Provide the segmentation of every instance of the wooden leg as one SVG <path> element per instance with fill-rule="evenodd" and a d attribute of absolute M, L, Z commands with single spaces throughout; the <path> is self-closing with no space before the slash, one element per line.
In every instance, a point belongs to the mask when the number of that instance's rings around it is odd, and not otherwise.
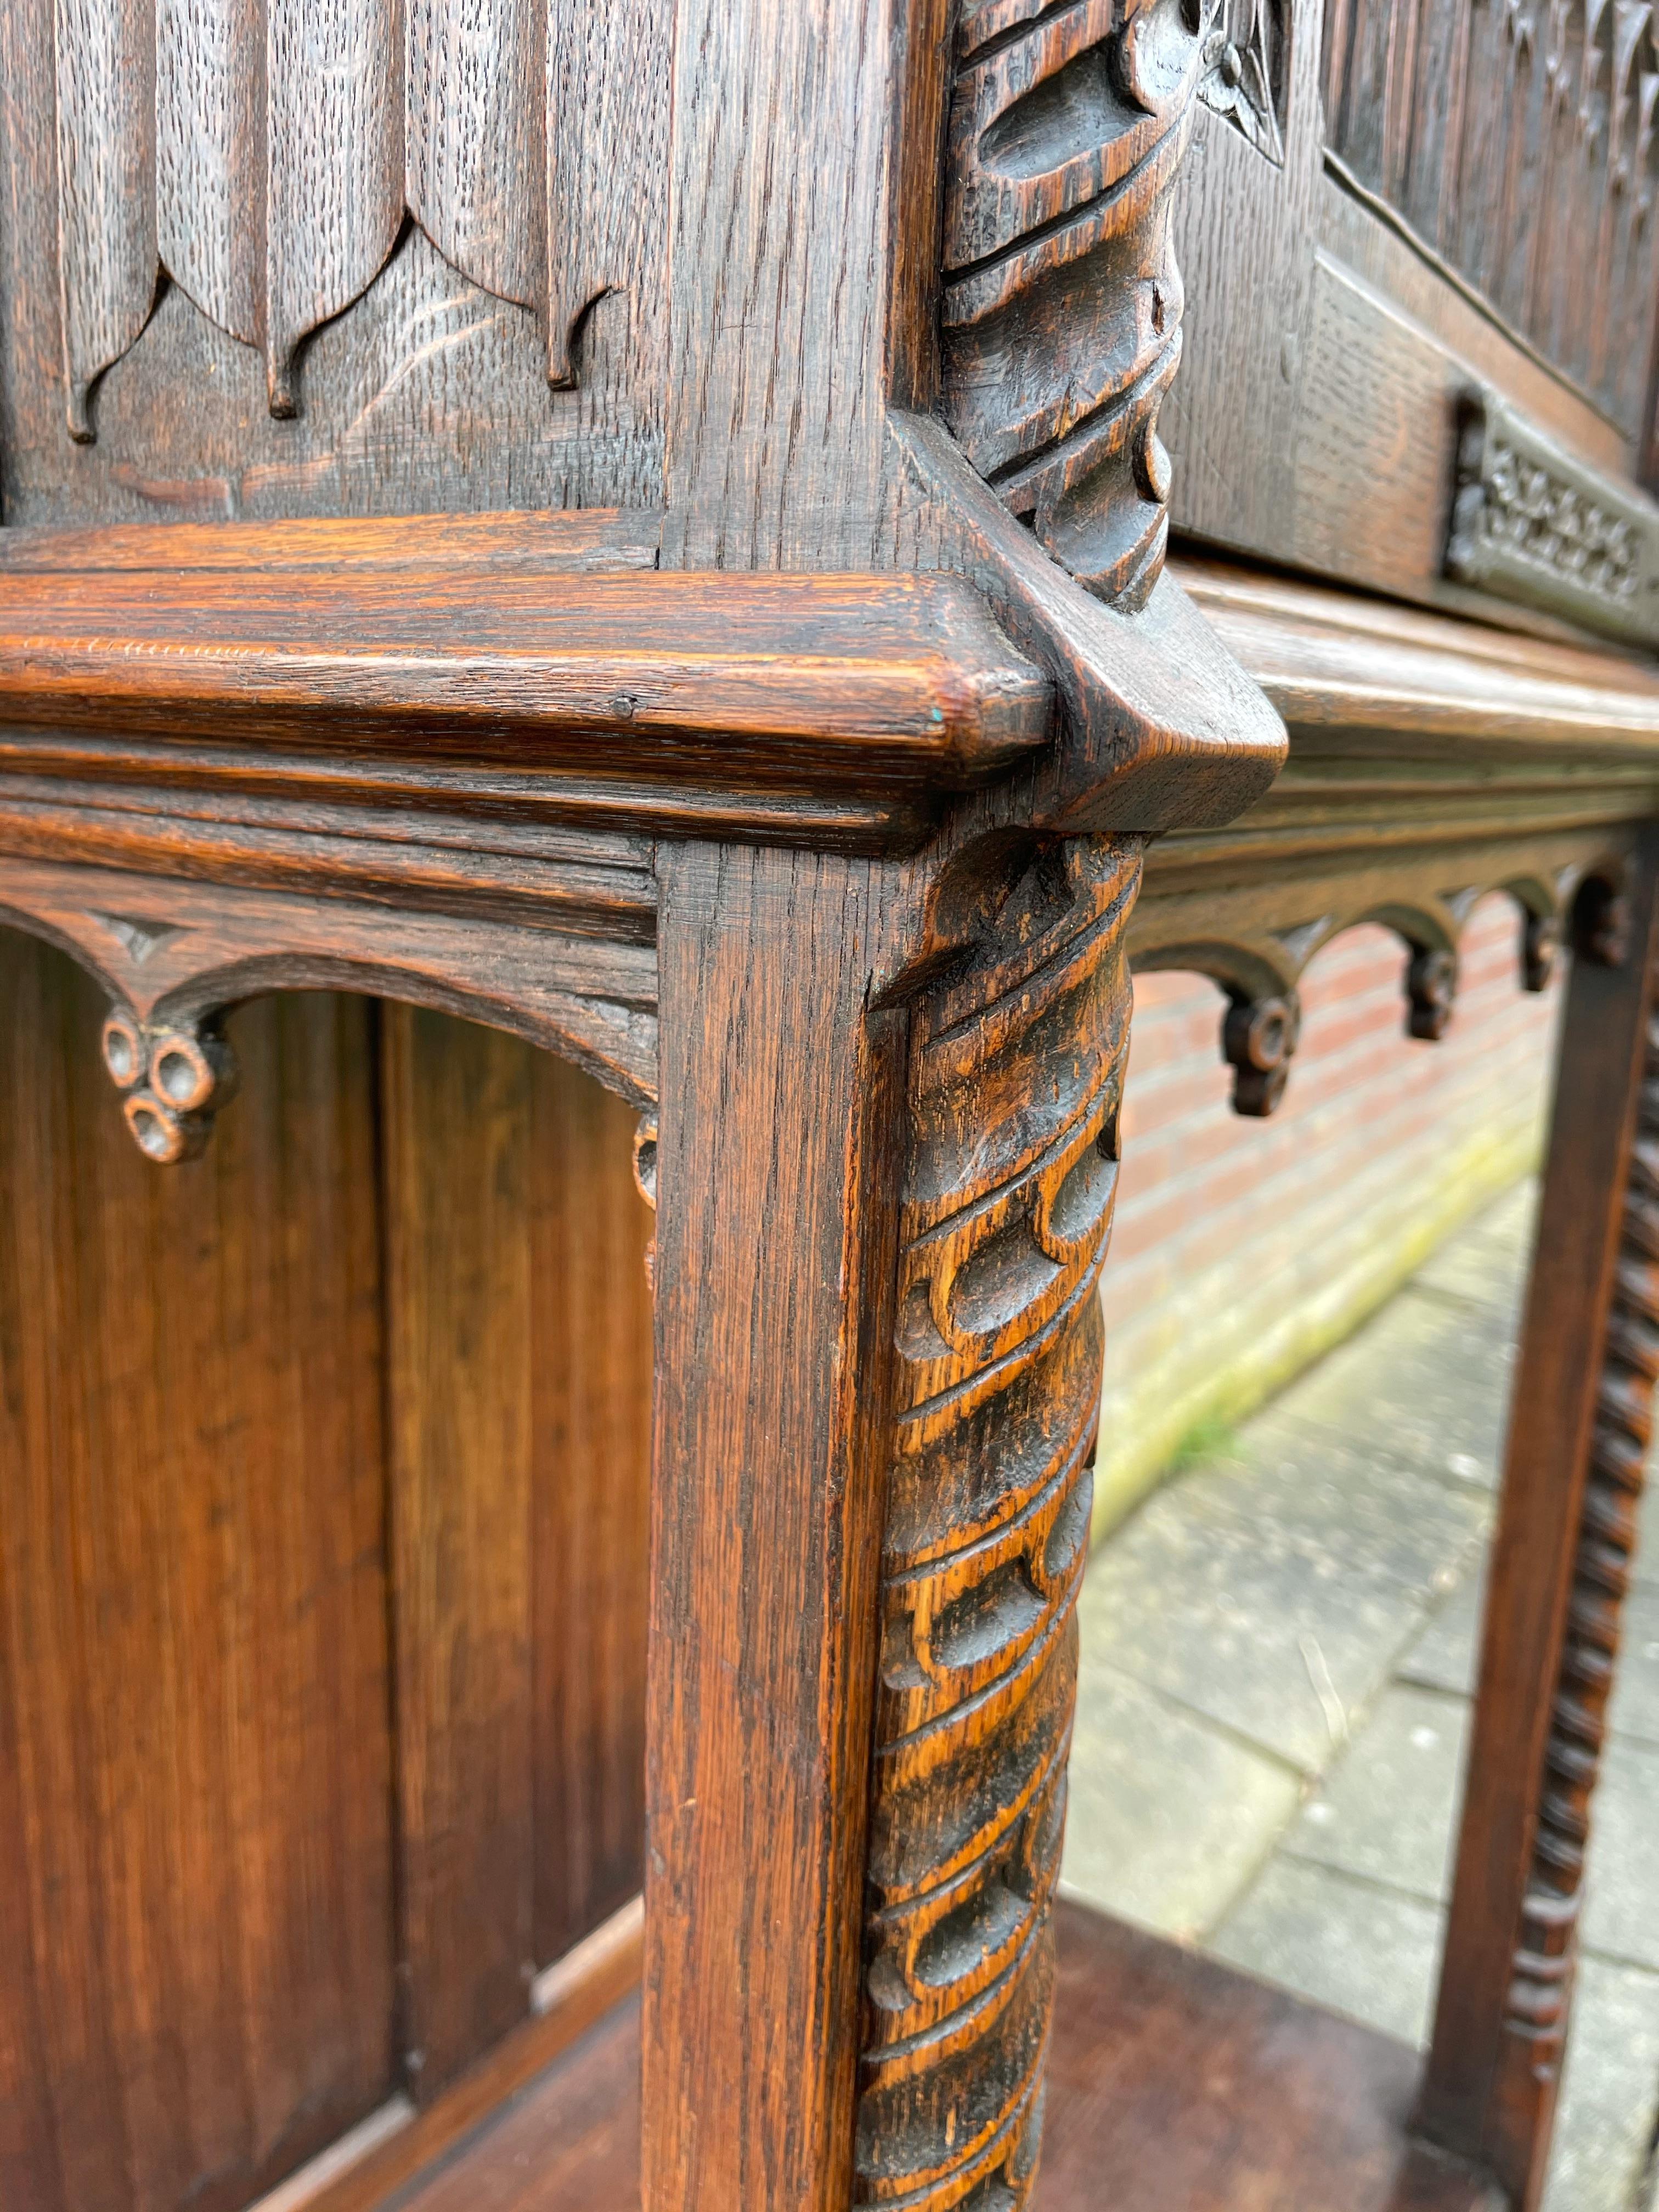
<path fill-rule="evenodd" d="M 1488 2163 L 1521 2212 L 1533 2212 L 1541 2195 L 1570 2004 L 1587 1840 L 1659 1367 L 1659 1039 L 1654 1031 L 1656 834 L 1647 832 L 1633 874 L 1623 945 L 1610 944 L 1601 915 L 1583 901 L 1563 1030 L 1554 1116 L 1511 1413 L 1499 1522 L 1493 1547 L 1476 1715 L 1441 1993 L 1421 2111 L 1424 2129 L 1439 2142 Z"/>
<path fill-rule="evenodd" d="M 657 1371 L 647 1702 L 647 1855 L 644 1986 L 642 2201 L 650 2212 L 837 2212 L 848 2200 L 859 2012 L 860 1921 L 876 1642 L 884 1438 L 902 1152 L 903 1018 L 866 1008 L 894 872 L 880 864 L 756 848 L 689 847 L 665 856 L 659 926 L 662 1043 L 657 1166 Z"/>
<path fill-rule="evenodd" d="M 644 2044 L 645 2212 L 844 2212 L 848 2204 L 1023 2206 L 1033 2181 L 1053 1976 L 1048 1908 L 1060 1842 L 1100 1348 L 1095 1287 L 1111 1217 L 1128 994 L 1121 943 L 1139 872 L 1131 842 L 1025 842 L 977 909 L 948 925 L 915 871 L 826 856 L 690 848 L 665 860 L 660 937 L 663 1048 L 658 1164 L 658 1356 Z M 947 979 L 900 1000 L 883 979 L 948 957 Z"/>

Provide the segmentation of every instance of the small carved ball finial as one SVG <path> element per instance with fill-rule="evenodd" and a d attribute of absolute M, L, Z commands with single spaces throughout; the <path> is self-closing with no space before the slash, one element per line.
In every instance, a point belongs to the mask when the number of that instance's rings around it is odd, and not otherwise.
<path fill-rule="evenodd" d="M 1549 915 L 1528 914 L 1524 921 L 1522 955 L 1524 988 L 1532 994 L 1547 990 L 1555 976 L 1562 938 L 1558 917 Z"/>
<path fill-rule="evenodd" d="M 1222 1030 L 1223 1056 L 1235 1069 L 1232 1103 L 1236 1114 L 1258 1119 L 1271 1115 L 1279 1104 L 1286 1087 L 1290 1063 L 1298 1041 L 1301 1016 L 1298 997 L 1292 993 L 1252 1000 L 1235 1000 L 1224 1017 Z"/>
<path fill-rule="evenodd" d="M 657 1202 L 658 1121 L 655 1110 L 647 1110 L 640 1118 L 633 1144 L 633 1178 L 642 1199 L 654 1212 Z M 647 1283 L 654 1297 L 656 1244 L 654 1233 L 647 1249 L 645 1262 Z"/>
<path fill-rule="evenodd" d="M 149 1030 L 119 1007 L 106 1018 L 101 1042 L 105 1065 L 118 1089 L 124 1092 L 123 1114 L 136 1142 L 149 1159 L 168 1165 L 198 1155 L 205 1145 L 214 1113 L 233 1096 L 238 1081 L 234 1057 L 228 1042 L 216 1030 L 204 1025 Z"/>
<path fill-rule="evenodd" d="M 1458 975 L 1457 955 L 1446 949 L 1422 949 L 1413 953 L 1407 969 L 1406 989 L 1409 1005 L 1406 1031 L 1413 1037 L 1426 1041 L 1438 1041 L 1444 1036 L 1451 1021 Z"/>

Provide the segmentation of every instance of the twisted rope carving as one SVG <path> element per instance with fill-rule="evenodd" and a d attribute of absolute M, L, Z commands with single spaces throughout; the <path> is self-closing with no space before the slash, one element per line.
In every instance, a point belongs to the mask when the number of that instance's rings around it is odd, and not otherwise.
<path fill-rule="evenodd" d="M 1545 1784 L 1506 2015 L 1506 2027 L 1532 2043 L 1534 2070 L 1553 2077 L 1562 2058 L 1590 1826 L 1590 1806 L 1598 1776 L 1651 1434 L 1653 1392 L 1659 1377 L 1659 1022 L 1651 1022 L 1647 1036 L 1645 1064 L 1574 1569 L 1565 1640 L 1547 1747 Z"/>
<path fill-rule="evenodd" d="M 1039 851 L 966 971 L 936 990 L 920 1009 L 912 1040 L 910 1158 L 902 1223 L 896 1431 L 890 1468 L 869 1869 L 864 2047 L 857 2122 L 857 2203 L 934 2212 L 965 2203 L 1006 2212 L 1025 2205 L 1036 2169 L 1054 1968 L 1048 1911 L 1061 1845 L 1076 1669 L 1075 1602 L 1086 1554 L 1103 1340 L 1097 1286 L 1112 1220 L 1129 1000 L 1123 939 L 1140 866 L 1135 848 L 1099 838 Z"/>

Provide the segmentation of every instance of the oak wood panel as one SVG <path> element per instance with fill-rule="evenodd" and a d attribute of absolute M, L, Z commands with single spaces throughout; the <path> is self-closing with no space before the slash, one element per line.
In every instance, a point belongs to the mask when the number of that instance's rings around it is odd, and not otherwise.
<path fill-rule="evenodd" d="M 529 1130 L 532 1261 L 532 1731 L 535 1798 L 534 1955 L 552 1961 L 639 1891 L 643 1878 L 645 1649 L 649 1507 L 653 1316 L 647 1260 L 653 1224 L 631 1172 L 637 1112 L 567 1063 L 548 1054 L 533 1054 Z"/>
<path fill-rule="evenodd" d="M 249 1009 L 234 1024 L 245 1079 L 237 1117 L 208 1158 L 159 1176 L 132 1147 L 95 1056 L 101 995 L 62 955 L 8 933 L 0 950 L 4 1052 L 0 1252 L 0 1698 L 10 1744 L 0 1878 L 22 1941 L 0 1955 L 6 2202 L 43 2212 L 177 2212 L 239 2206 L 384 2100 L 391 2080 L 393 1988 L 379 1311 L 368 1027 L 362 1005 L 320 996 Z"/>
<path fill-rule="evenodd" d="M 651 1329 L 645 1259 L 650 1218 L 632 1183 L 633 1114 L 586 1075 L 513 1037 L 405 1007 L 387 1007 L 384 1030 L 394 1614 L 398 1653 L 402 1941 L 411 2093 L 427 2103 L 527 2011 L 534 1975 L 639 1890 L 642 1871 L 645 1581 L 649 1454 Z"/>
<path fill-rule="evenodd" d="M 1323 63 L 1329 144 L 1373 192 L 1638 443 L 1646 428 L 1658 269 L 1649 214 L 1656 175 L 1652 82 L 1659 64 L 1650 15 L 1566 0 L 1521 27 L 1498 11 L 1469 8 L 1463 0 L 1418 0 L 1407 9 L 1384 0 L 1345 0 L 1327 9 Z"/>
<path fill-rule="evenodd" d="M 498 0 L 480 9 L 452 0 L 341 0 L 319 15 L 303 0 L 126 0 L 112 9 L 17 0 L 0 98 L 15 159 L 31 167 L 46 196 L 27 204 L 3 319 L 27 324 L 28 374 L 13 393 L 35 428 L 13 472 L 57 506 L 232 511 L 285 500 L 323 509 L 409 504 L 398 488 L 413 471 L 444 504 L 498 504 L 535 478 L 577 505 L 625 482 L 638 497 L 660 494 L 671 13 Z M 56 425 L 39 369 L 58 352 Z M 480 471 L 477 434 L 486 424 L 500 444 Z M 270 425 L 303 414 L 310 419 L 289 436 Z M 632 190 L 609 189 L 631 161 Z M 100 449 L 77 463 L 69 440 Z"/>
<path fill-rule="evenodd" d="M 400 1842 L 399 1912 L 405 2065 L 412 2094 L 428 2100 L 488 2044 L 526 2014 L 533 1974 L 533 1796 L 531 1718 L 531 1255 L 526 1227 L 531 1056 L 516 1041 L 411 1009 L 388 1007 L 384 1025 L 383 1116 L 386 1154 L 389 1410 Z"/>

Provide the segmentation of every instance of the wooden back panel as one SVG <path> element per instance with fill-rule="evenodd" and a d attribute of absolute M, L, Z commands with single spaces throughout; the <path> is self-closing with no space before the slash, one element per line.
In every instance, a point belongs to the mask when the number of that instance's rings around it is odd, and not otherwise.
<path fill-rule="evenodd" d="M 239 2204 L 389 2094 L 393 1965 L 380 1313 L 369 1009 L 323 995 L 251 1006 L 234 1025 L 246 1078 L 238 1110 L 205 1158 L 158 1175 L 121 1126 L 97 1057 L 100 994 L 63 957 L 8 933 L 0 952 L 0 2201 L 35 2212 L 214 2212 Z"/>
<path fill-rule="evenodd" d="M 254 1002 L 232 1018 L 243 1086 L 203 1159 L 159 1172 L 133 1146 L 97 1060 L 100 994 L 62 956 L 8 932 L 0 945 L 0 2203 L 46 2212 L 233 2212 L 399 2089 L 425 2101 L 531 2007 L 532 1978 L 637 1890 L 641 1879 L 645 1540 L 649 1417 L 648 1214 L 630 1182 L 631 1115 L 586 1076 L 520 1042 L 442 1018 L 318 994 Z"/>

